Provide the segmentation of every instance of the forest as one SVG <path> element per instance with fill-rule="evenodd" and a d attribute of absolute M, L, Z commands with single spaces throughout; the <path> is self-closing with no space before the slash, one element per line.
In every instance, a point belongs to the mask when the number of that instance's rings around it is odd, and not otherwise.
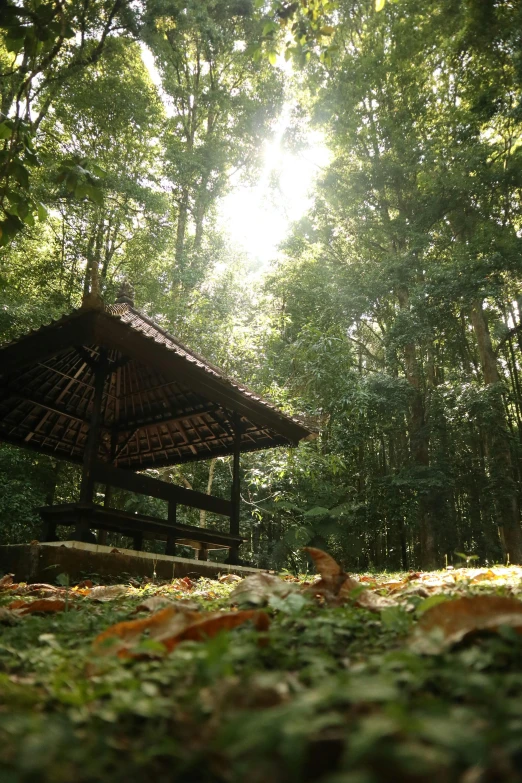
<path fill-rule="evenodd" d="M 0 347 L 74 310 L 94 294 L 112 306 L 123 285 L 142 314 L 305 425 L 315 435 L 297 445 L 244 453 L 241 458 L 241 565 L 225 565 L 218 549 L 209 553 L 217 578 L 155 574 L 159 543 L 146 540 L 151 575 L 117 574 L 118 585 L 94 571 L 78 575 L 48 569 L 38 584 L 0 571 L 0 779 L 11 783 L 519 783 L 522 769 L 522 89 L 522 3 L 516 0 L 3 0 L 0 4 Z M 38 507 L 75 502 L 82 481 L 79 465 L 0 442 L 0 550 L 43 548 Z M 220 456 L 147 471 L 148 487 L 155 479 L 225 500 L 237 486 L 237 461 Z M 170 521 L 165 500 L 96 485 L 97 503 Z M 223 533 L 223 520 L 209 511 L 182 507 L 177 521 Z M 130 541 L 114 531 L 107 540 L 114 558 Z"/>
<path fill-rule="evenodd" d="M 244 460 L 242 530 L 249 541 L 243 558 L 252 565 L 300 570 L 304 544 L 327 548 L 353 570 L 431 568 L 458 561 L 455 551 L 479 558 L 482 563 L 522 562 L 520 515 L 522 467 L 521 161 L 522 9 L 518 3 L 488 0 L 400 0 L 384 4 L 361 0 L 269 4 L 247 0 L 94 0 L 63 2 L 8 2 L 2 9 L 0 161 L 0 333 L 4 343 L 77 307 L 96 279 L 106 302 L 112 302 L 123 279 L 132 282 L 137 306 L 194 349 L 317 430 L 320 437 L 297 448 L 250 455 Z M 263 174 L 265 147 L 284 113 L 281 153 L 298 155 L 318 133 L 329 154 L 325 165 L 317 166 L 306 209 L 292 222 L 266 264 L 230 236 L 220 207 L 229 194 L 257 183 Z M 38 538 L 36 506 L 73 497 L 79 479 L 75 467 L 4 445 L 0 447 L 2 543 Z M 230 470 L 227 460 L 170 470 L 170 479 L 201 490 L 228 486 Z M 269 190 L 276 213 L 285 209 L 276 166 L 270 173 Z M 143 509 L 144 498 L 121 496 L 122 507 Z"/>

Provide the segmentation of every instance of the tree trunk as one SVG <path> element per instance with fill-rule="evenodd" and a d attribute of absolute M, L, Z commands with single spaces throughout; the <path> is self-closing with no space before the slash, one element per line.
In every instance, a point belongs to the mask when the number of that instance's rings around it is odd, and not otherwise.
<path fill-rule="evenodd" d="M 409 425 L 410 453 L 414 464 L 420 468 L 429 468 L 429 437 L 427 431 L 425 419 L 425 408 L 419 366 L 415 343 L 409 342 L 404 347 L 406 378 L 413 390 L 414 394 L 410 410 Z M 430 493 L 419 493 L 418 514 L 420 553 L 420 564 L 423 569 L 430 570 L 436 567 L 436 551 L 432 515 Z M 409 293 L 405 287 L 400 287 L 397 292 L 400 310 L 409 310 Z"/>
<path fill-rule="evenodd" d="M 217 459 L 213 458 L 210 462 L 209 469 L 209 473 L 206 492 L 207 495 L 210 495 L 212 487 L 215 469 Z M 200 527 L 206 528 L 207 524 L 207 514 L 206 510 L 200 509 Z"/>
<path fill-rule="evenodd" d="M 488 455 L 490 478 L 495 497 L 495 502 L 500 538 L 505 555 L 509 557 L 511 563 L 522 564 L 522 530 L 520 524 L 520 513 L 513 468 L 513 464 L 509 436 L 507 431 L 500 386 L 497 396 L 491 398 L 493 415 L 487 428 L 486 444 Z M 496 359 L 484 314 L 482 300 L 475 300 L 471 310 L 471 320 L 477 342 L 485 386 L 492 386 L 501 382 Z"/>
<path fill-rule="evenodd" d="M 175 255 L 176 268 L 181 281 L 183 280 L 182 269 L 183 271 L 185 265 L 184 262 L 185 242 L 188 219 L 188 192 L 185 190 L 182 194 L 179 205 L 176 236 Z"/>

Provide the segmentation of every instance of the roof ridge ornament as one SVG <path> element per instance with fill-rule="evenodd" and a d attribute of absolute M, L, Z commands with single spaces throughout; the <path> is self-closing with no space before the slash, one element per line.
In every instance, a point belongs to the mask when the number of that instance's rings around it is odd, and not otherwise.
<path fill-rule="evenodd" d="M 134 305 L 134 288 L 125 277 L 121 284 L 115 300 L 115 304 L 127 304 L 133 307 Z"/>

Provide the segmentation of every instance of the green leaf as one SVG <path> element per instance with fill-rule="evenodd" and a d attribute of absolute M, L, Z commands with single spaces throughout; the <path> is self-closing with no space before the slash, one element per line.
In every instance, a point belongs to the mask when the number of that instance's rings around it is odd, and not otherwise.
<path fill-rule="evenodd" d="M 86 198 L 88 195 L 88 190 L 89 186 L 83 183 L 81 183 L 76 186 L 74 190 L 74 197 L 80 200 Z"/>
<path fill-rule="evenodd" d="M 277 55 L 275 51 L 270 51 L 268 54 L 268 59 L 271 65 L 274 66 L 275 66 L 277 58 Z"/>
<path fill-rule="evenodd" d="M 18 216 L 9 214 L 4 220 L 0 222 L 0 246 L 4 246 L 8 244 L 15 235 L 23 228 L 23 223 Z"/>
<path fill-rule="evenodd" d="M 105 169 L 104 169 L 100 166 L 98 164 L 92 163 L 89 167 L 92 174 L 94 174 L 97 178 L 102 179 L 106 177 L 107 173 Z"/>
<path fill-rule="evenodd" d="M 330 510 L 324 507 L 318 506 L 311 509 L 304 514 L 305 517 L 315 517 L 326 516 L 330 514 Z"/>
<path fill-rule="evenodd" d="M 269 33 L 278 29 L 278 25 L 274 22 L 270 21 L 265 24 L 263 28 L 262 35 L 265 36 Z"/>
<path fill-rule="evenodd" d="M 38 202 L 37 205 L 37 213 L 39 221 L 42 222 L 46 220 L 48 216 L 48 211 L 46 207 L 40 202 Z"/>
<path fill-rule="evenodd" d="M 97 187 L 93 185 L 88 185 L 90 186 L 86 186 L 87 194 L 90 200 L 94 202 L 96 205 L 101 206 L 103 205 L 103 192 Z"/>
<path fill-rule="evenodd" d="M 380 12 L 384 7 L 386 2 L 386 0 L 375 0 L 375 10 L 376 12 Z"/>
<path fill-rule="evenodd" d="M 4 122 L 0 123 L 0 140 L 2 140 L 9 139 L 12 135 L 13 131 L 11 127 L 6 123 L 8 122 Z"/>
<path fill-rule="evenodd" d="M 8 52 L 10 52 L 14 54 L 18 54 L 23 48 L 24 44 L 24 37 L 13 37 L 7 36 L 4 40 L 5 46 Z"/>
<path fill-rule="evenodd" d="M 8 172 L 10 176 L 14 177 L 18 184 L 25 188 L 29 188 L 29 172 L 21 162 L 17 160 L 10 161 L 8 168 Z"/>

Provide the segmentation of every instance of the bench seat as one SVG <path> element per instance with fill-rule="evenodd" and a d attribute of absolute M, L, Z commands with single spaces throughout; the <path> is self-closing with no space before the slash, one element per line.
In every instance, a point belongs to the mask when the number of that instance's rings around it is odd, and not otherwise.
<path fill-rule="evenodd" d="M 91 528 L 119 533 L 133 538 L 134 549 L 138 551 L 142 549 L 143 539 L 166 540 L 166 554 L 175 554 L 175 543 L 193 547 L 198 554 L 199 559 L 206 559 L 206 554 L 209 549 L 228 549 L 237 547 L 245 540 L 241 537 L 222 532 L 179 523 L 172 523 L 167 520 L 142 514 L 138 514 L 88 503 L 74 503 L 42 507 L 39 512 L 44 522 L 43 540 L 51 541 L 56 539 L 56 526 L 60 525 Z"/>

